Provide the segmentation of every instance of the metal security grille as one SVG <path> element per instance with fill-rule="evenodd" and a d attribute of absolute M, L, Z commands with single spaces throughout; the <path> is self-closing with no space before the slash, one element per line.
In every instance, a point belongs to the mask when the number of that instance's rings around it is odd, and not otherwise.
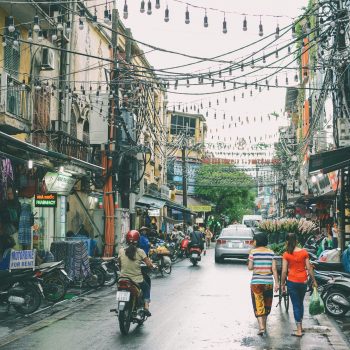
<path fill-rule="evenodd" d="M 19 69 L 20 65 L 20 50 L 16 48 L 11 45 L 7 45 L 4 49 L 4 67 L 7 72 L 12 76 L 18 78 Z"/>

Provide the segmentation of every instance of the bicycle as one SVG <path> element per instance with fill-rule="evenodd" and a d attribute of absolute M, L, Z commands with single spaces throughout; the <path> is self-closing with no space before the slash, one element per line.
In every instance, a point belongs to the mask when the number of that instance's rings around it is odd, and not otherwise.
<path fill-rule="evenodd" d="M 282 299 L 284 304 L 287 314 L 289 310 L 289 307 L 290 301 L 289 294 L 286 286 L 285 288 L 285 292 L 282 291 L 282 278 L 281 280 L 282 272 L 282 257 L 277 257 L 275 258 L 276 262 L 278 275 L 279 281 L 278 280 L 279 286 L 279 290 L 278 294 L 274 295 L 274 297 L 278 297 L 278 302 L 276 306 L 277 307 L 281 305 L 282 301 Z"/>

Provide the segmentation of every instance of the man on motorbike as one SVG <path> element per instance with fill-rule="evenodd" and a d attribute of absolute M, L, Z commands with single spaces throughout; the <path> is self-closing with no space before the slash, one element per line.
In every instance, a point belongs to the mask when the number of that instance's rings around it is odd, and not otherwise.
<path fill-rule="evenodd" d="M 139 247 L 146 253 L 147 257 L 150 249 L 150 247 L 151 245 L 147 235 L 148 235 L 149 229 L 146 227 L 144 226 L 140 228 L 140 234 Z"/>
<path fill-rule="evenodd" d="M 126 238 L 127 248 L 121 248 L 119 252 L 118 258 L 120 267 L 120 277 L 125 277 L 131 279 L 134 283 L 138 284 L 143 293 L 143 295 L 145 302 L 145 315 L 149 317 L 152 315 L 149 310 L 150 296 L 150 284 L 146 282 L 141 270 L 141 263 L 144 262 L 149 268 L 153 269 L 154 267 L 151 261 L 147 256 L 143 249 L 137 248 L 140 238 L 140 233 L 136 230 L 132 230 L 127 233 Z"/>
<path fill-rule="evenodd" d="M 194 231 L 190 233 L 190 240 L 189 247 L 191 247 L 197 245 L 202 249 L 200 250 L 204 250 L 204 247 L 205 237 L 203 233 L 204 232 L 199 231 L 199 227 L 198 225 L 194 225 Z"/>

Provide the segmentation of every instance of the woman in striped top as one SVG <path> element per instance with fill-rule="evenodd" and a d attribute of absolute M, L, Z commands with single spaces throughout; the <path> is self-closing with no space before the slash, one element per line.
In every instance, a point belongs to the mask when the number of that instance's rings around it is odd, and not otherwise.
<path fill-rule="evenodd" d="M 254 311 L 259 324 L 259 330 L 258 335 L 265 335 L 267 317 L 271 310 L 273 294 L 273 284 L 275 279 L 275 291 L 278 291 L 278 278 L 276 264 L 274 257 L 274 252 L 266 247 L 268 243 L 267 235 L 263 233 L 259 233 L 254 236 L 254 244 L 255 248 L 251 250 L 248 260 L 248 269 L 253 271 L 253 274 L 251 282 L 251 293 Z"/>

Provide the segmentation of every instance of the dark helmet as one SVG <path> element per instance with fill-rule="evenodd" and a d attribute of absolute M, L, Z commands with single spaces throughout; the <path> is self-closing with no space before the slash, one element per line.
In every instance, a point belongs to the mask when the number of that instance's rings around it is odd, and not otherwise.
<path fill-rule="evenodd" d="M 140 239 L 140 235 L 138 231 L 136 230 L 132 230 L 128 232 L 126 236 L 126 242 L 129 244 L 134 244 L 138 243 L 139 239 Z"/>

